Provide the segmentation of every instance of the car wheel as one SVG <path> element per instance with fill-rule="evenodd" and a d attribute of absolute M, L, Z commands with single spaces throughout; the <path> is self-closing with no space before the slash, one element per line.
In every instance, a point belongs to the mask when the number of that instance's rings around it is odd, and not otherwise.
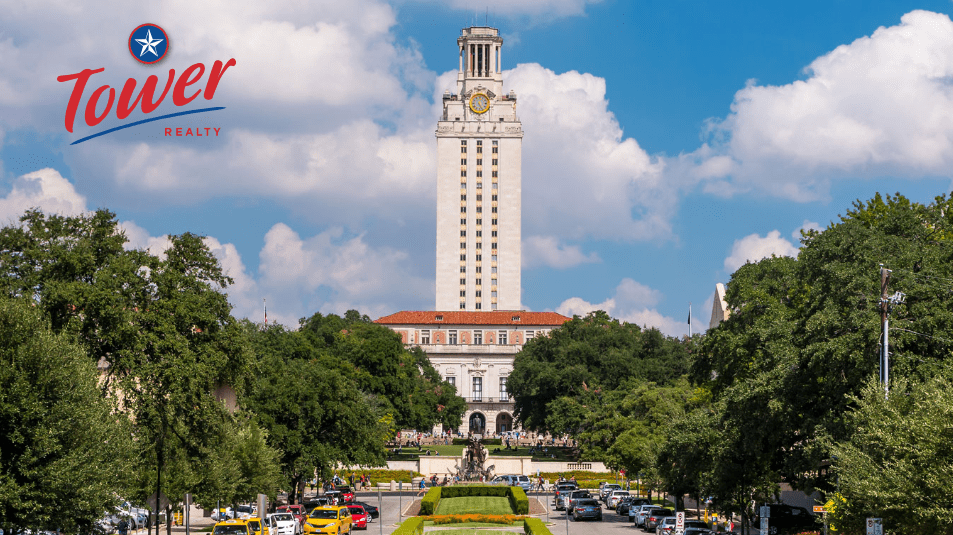
<path fill-rule="evenodd" d="M 769 526 L 768 533 L 769 531 L 769 535 L 776 535 L 778 534 L 778 530 L 777 526 Z"/>

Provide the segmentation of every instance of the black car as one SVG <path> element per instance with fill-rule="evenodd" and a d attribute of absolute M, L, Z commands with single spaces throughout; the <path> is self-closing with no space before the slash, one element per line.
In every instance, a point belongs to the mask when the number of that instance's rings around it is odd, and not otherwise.
<path fill-rule="evenodd" d="M 674 516 L 674 512 L 670 509 L 664 508 L 657 508 L 651 510 L 646 517 L 644 522 L 643 531 L 655 532 L 656 528 L 663 518 Z"/>
<path fill-rule="evenodd" d="M 602 521 L 602 506 L 594 499 L 589 498 L 583 499 L 579 499 L 573 500 L 572 519 L 577 520 L 588 518 Z"/>
<path fill-rule="evenodd" d="M 791 532 L 807 528 L 808 529 L 815 528 L 817 524 L 815 518 L 806 508 L 787 505 L 785 504 L 767 504 L 770 509 L 770 514 L 768 518 L 768 531 L 770 535 L 776 535 L 779 533 Z M 753 518 L 756 526 L 760 526 L 760 507 L 756 507 Z"/>
<path fill-rule="evenodd" d="M 352 503 L 355 505 L 359 505 L 363 506 L 368 515 L 373 519 L 379 518 L 380 514 L 378 506 L 373 505 L 363 502 L 356 502 L 356 501 Z"/>

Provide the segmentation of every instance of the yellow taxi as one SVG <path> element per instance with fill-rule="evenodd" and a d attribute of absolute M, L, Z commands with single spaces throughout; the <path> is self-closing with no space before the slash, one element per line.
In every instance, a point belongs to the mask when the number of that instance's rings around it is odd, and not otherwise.
<path fill-rule="evenodd" d="M 270 535 L 268 527 L 264 521 L 260 518 L 256 517 L 252 517 L 246 520 L 252 535 Z"/>
<path fill-rule="evenodd" d="M 319 534 L 328 535 L 350 535 L 352 524 L 352 519 L 349 510 L 347 506 L 321 506 L 312 510 L 307 519 L 303 531 L 304 535 L 315 535 Z"/>
<path fill-rule="evenodd" d="M 249 524 L 249 520 L 241 519 L 233 519 L 216 523 L 213 528 L 213 535 L 255 535 L 251 530 Z"/>

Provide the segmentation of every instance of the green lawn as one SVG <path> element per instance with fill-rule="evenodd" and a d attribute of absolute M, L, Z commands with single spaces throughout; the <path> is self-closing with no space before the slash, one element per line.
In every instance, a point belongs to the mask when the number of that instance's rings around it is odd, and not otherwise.
<path fill-rule="evenodd" d="M 513 535 L 514 531 L 487 530 L 483 529 L 478 530 L 472 529 L 465 529 L 453 528 L 455 529 L 435 530 L 429 531 L 432 533 L 437 532 L 441 535 Z"/>
<path fill-rule="evenodd" d="M 514 514 L 510 504 L 508 498 L 504 497 L 478 496 L 446 498 L 441 499 L 434 514 L 439 515 L 466 514 L 494 514 L 499 515 Z"/>
<path fill-rule="evenodd" d="M 388 460 L 415 460 L 422 456 L 426 457 L 426 451 L 429 449 L 433 455 L 437 453 L 441 456 L 459 457 L 463 455 L 466 445 L 432 445 L 422 447 L 422 451 L 418 451 L 416 447 L 403 447 L 400 455 L 389 452 Z M 556 447 L 548 447 L 546 453 L 536 452 L 532 455 L 534 460 L 543 461 L 575 462 L 571 449 Z M 530 456 L 530 448 L 525 446 L 508 450 L 503 446 L 487 446 L 490 456 Z"/>
<path fill-rule="evenodd" d="M 500 528 L 502 526 L 509 526 L 509 525 L 497 523 L 471 522 L 466 522 L 446 524 L 436 524 L 429 520 L 424 522 L 424 527 L 434 527 L 434 531 L 442 527 L 449 528 L 457 526 L 469 528 L 488 527 Z M 512 527 L 522 530 L 523 522 L 519 521 L 512 525 Z M 484 533 L 482 529 L 480 533 Z"/>

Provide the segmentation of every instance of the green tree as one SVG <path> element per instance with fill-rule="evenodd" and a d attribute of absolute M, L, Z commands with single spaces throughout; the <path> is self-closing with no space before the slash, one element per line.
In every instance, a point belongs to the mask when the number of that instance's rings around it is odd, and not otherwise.
<path fill-rule="evenodd" d="M 949 498 L 953 493 L 953 379 L 939 375 L 922 382 L 899 379 L 894 382 L 889 398 L 885 399 L 882 387 L 874 380 L 868 382 L 854 408 L 847 416 L 847 420 L 856 430 L 849 439 L 834 445 L 835 465 L 842 500 L 838 500 L 832 520 L 841 533 L 864 533 L 864 518 L 875 516 L 883 518 L 884 530 L 892 533 L 933 535 L 953 533 L 953 507 Z"/>
<path fill-rule="evenodd" d="M 122 490 L 131 459 L 131 430 L 126 416 L 118 412 L 112 400 L 103 397 L 97 382 L 97 369 L 81 348 L 63 334 L 54 334 L 40 312 L 26 301 L 0 298 L 0 397 L 0 527 L 7 533 L 17 533 L 24 529 L 90 532 L 94 522 L 119 501 L 116 492 Z"/>

